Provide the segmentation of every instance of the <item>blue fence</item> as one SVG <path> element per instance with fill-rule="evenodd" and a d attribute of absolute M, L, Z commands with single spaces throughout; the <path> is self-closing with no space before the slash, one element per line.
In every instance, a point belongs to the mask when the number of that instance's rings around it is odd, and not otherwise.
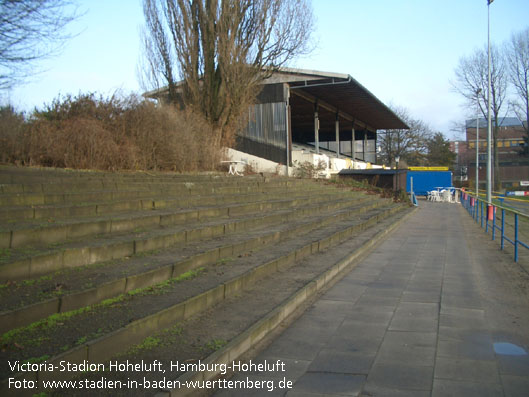
<path fill-rule="evenodd" d="M 529 216 L 520 212 L 501 205 L 490 205 L 484 200 L 471 194 L 465 193 L 462 198 L 461 202 L 463 206 L 480 226 L 485 229 L 486 234 L 491 231 L 492 240 L 496 240 L 496 232 L 500 233 L 501 242 L 500 244 L 501 250 L 504 250 L 506 241 L 512 244 L 514 248 L 514 261 L 518 263 L 519 253 L 519 247 L 523 247 L 529 250 L 529 246 L 519 239 L 519 230 L 520 218 L 529 222 Z M 501 210 L 501 218 L 499 219 L 500 225 L 497 223 L 498 217 L 497 210 Z M 506 218 L 512 215 L 513 223 L 507 223 Z"/>

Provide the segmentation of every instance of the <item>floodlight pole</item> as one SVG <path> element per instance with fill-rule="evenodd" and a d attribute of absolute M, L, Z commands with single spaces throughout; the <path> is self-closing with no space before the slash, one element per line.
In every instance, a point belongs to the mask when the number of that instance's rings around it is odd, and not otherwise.
<path fill-rule="evenodd" d="M 476 197 L 480 196 L 479 195 L 479 115 L 480 111 L 479 104 L 479 95 L 481 91 L 481 89 L 477 89 L 476 94 L 477 103 L 476 124 Z"/>
<path fill-rule="evenodd" d="M 396 166 L 396 183 L 397 193 L 398 193 L 400 188 L 399 183 L 399 163 L 400 157 L 398 154 L 395 158 Z"/>
<path fill-rule="evenodd" d="M 492 188 L 491 184 L 492 176 L 491 148 L 491 140 L 492 135 L 491 124 L 491 103 L 490 99 L 491 91 L 491 62 L 490 39 L 490 5 L 494 0 L 487 0 L 488 10 L 488 92 L 487 97 L 488 107 L 488 111 L 487 152 L 487 176 L 486 199 L 487 203 L 491 204 Z"/>

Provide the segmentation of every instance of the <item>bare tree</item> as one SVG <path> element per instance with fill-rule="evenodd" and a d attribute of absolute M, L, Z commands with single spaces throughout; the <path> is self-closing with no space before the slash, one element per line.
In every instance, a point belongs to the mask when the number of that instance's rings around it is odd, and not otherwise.
<path fill-rule="evenodd" d="M 526 133 L 525 142 L 526 144 L 523 149 L 522 154 L 529 156 L 529 28 L 524 29 L 526 30 L 513 34 L 506 46 L 506 51 L 509 68 L 509 77 L 512 84 L 515 89 L 518 98 L 512 102 L 512 106 L 519 119 L 524 121 L 524 129 Z"/>
<path fill-rule="evenodd" d="M 21 82 L 27 77 L 33 74 L 35 61 L 47 57 L 56 53 L 70 36 L 64 32 L 65 26 L 78 17 L 77 10 L 70 0 L 0 0 L 0 89 L 8 89 Z"/>
<path fill-rule="evenodd" d="M 383 162 L 390 164 L 394 163 L 397 156 L 409 165 L 420 165 L 424 164 L 426 160 L 427 144 L 432 134 L 430 129 L 423 121 L 413 118 L 405 108 L 391 106 L 392 110 L 411 128 L 409 130 L 397 129 L 383 130 L 378 132 L 378 139 L 377 143 L 380 149 L 379 156 Z"/>
<path fill-rule="evenodd" d="M 308 0 L 143 0 L 146 25 L 143 33 L 145 82 L 153 88 L 168 86 L 170 101 L 176 101 L 180 90 L 185 104 L 201 113 L 217 133 L 216 140 L 226 139 L 234 125 L 256 94 L 260 82 L 293 58 L 310 51 L 310 38 L 313 28 L 312 10 Z M 184 84 L 177 88 L 177 76 Z"/>
<path fill-rule="evenodd" d="M 488 68 L 488 61 L 487 48 L 477 50 L 470 56 L 461 58 L 455 71 L 456 79 L 452 84 L 455 90 L 465 98 L 469 109 L 474 109 L 477 101 L 483 117 L 487 118 Z M 507 95 L 508 81 L 505 58 L 501 51 L 495 46 L 491 46 L 491 105 L 493 128 L 493 142 L 494 176 L 495 188 L 499 189 L 501 182 L 499 168 L 499 159 L 497 151 L 497 141 L 500 124 L 501 126 L 500 112 L 504 104 Z"/>

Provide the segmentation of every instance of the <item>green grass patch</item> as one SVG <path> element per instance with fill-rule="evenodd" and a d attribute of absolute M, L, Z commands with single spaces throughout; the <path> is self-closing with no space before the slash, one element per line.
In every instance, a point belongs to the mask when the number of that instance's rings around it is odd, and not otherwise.
<path fill-rule="evenodd" d="M 224 347 L 227 343 L 227 341 L 222 339 L 213 339 L 206 343 L 201 349 L 201 350 L 206 351 L 212 351 L 210 350 L 216 351 Z"/>
<path fill-rule="evenodd" d="M 44 319 L 35 322 L 27 326 L 14 329 L 7 332 L 0 336 L 1 343 L 9 343 L 25 334 L 36 332 L 39 330 L 48 329 L 56 326 L 67 321 L 73 317 L 93 310 L 97 308 L 110 306 L 119 303 L 136 295 L 147 295 L 159 293 L 163 293 L 166 289 L 170 288 L 173 284 L 194 278 L 204 271 L 204 266 L 181 274 L 177 277 L 169 279 L 157 284 L 150 286 L 136 289 L 109 299 L 104 300 L 97 304 L 66 312 L 53 314 Z"/>
<path fill-rule="evenodd" d="M 0 250 L 0 260 L 11 257 L 12 253 L 12 249 L 8 248 L 3 248 L 1 249 Z"/>
<path fill-rule="evenodd" d="M 150 336 L 146 338 L 139 344 L 135 345 L 130 348 L 128 352 L 132 354 L 134 354 L 144 350 L 152 349 L 157 347 L 161 344 L 162 340 L 161 339 L 157 337 Z"/>
<path fill-rule="evenodd" d="M 33 357 L 28 359 L 24 361 L 24 363 L 35 364 L 43 362 L 49 359 L 51 357 L 47 354 L 40 357 Z"/>
<path fill-rule="evenodd" d="M 232 257 L 228 257 L 226 258 L 222 258 L 216 261 L 215 266 L 218 266 L 228 264 L 228 263 L 233 261 L 233 259 Z"/>

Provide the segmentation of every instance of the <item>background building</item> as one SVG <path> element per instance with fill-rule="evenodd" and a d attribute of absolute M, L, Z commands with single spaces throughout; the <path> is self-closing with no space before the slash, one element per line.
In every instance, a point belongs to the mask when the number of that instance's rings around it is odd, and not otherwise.
<path fill-rule="evenodd" d="M 514 117 L 506 117 L 499 120 L 499 128 L 497 141 L 501 183 L 502 181 L 502 188 L 507 188 L 518 187 L 522 181 L 529 181 L 529 157 L 520 154 L 525 144 L 524 138 L 525 132 L 522 124 L 518 118 Z M 455 180 L 465 180 L 462 176 L 465 170 L 468 181 L 475 181 L 476 157 L 476 119 L 466 120 L 466 141 L 456 141 L 451 143 L 451 150 L 457 154 Z M 478 122 L 479 130 L 479 170 L 480 188 L 485 188 L 486 181 L 487 125 L 487 120 L 481 117 Z"/>

